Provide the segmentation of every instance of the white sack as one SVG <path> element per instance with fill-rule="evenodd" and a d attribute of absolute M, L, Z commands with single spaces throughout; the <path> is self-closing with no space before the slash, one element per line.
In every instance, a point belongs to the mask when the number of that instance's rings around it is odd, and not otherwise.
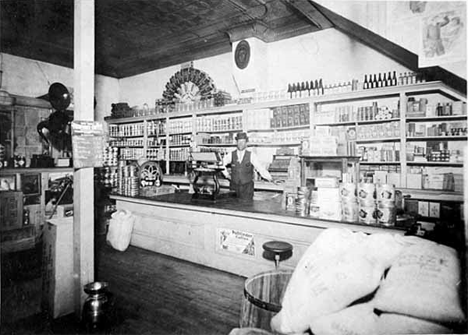
<path fill-rule="evenodd" d="M 109 227 L 106 239 L 109 244 L 115 249 L 121 251 L 125 251 L 128 247 L 130 243 L 133 228 L 135 220 L 135 216 L 131 212 L 127 210 L 119 210 L 111 215 L 111 219 L 109 223 Z"/>
<path fill-rule="evenodd" d="M 372 303 L 362 303 L 346 308 L 338 312 L 316 318 L 311 322 L 310 327 L 311 330 L 314 335 L 373 335 L 378 334 L 378 317 L 374 312 L 374 308 Z"/>
<path fill-rule="evenodd" d="M 408 315 L 423 319 L 441 322 L 457 322 L 465 318 L 461 308 L 459 295 L 460 273 L 459 259 L 454 249 L 428 241 L 421 243 L 415 244 L 404 249 L 391 267 L 375 296 L 375 307 L 384 312 Z"/>
<path fill-rule="evenodd" d="M 451 330 L 439 324 L 425 320 L 415 318 L 410 316 L 386 313 L 383 313 L 379 316 L 377 326 L 380 334 L 449 334 L 453 332 Z"/>
<path fill-rule="evenodd" d="M 293 333 L 303 333 L 309 328 L 309 324 L 314 318 L 341 310 L 353 302 L 371 293 L 378 287 L 383 271 L 365 257 L 367 235 L 360 233 L 353 233 L 349 229 L 328 229 L 321 233 L 305 253 L 297 265 L 286 290 L 282 303 L 282 310 L 272 318 L 271 325 L 273 330 L 284 334 Z"/>
<path fill-rule="evenodd" d="M 368 236 L 365 242 L 367 247 L 366 257 L 373 262 L 379 267 L 384 270 L 388 269 L 405 247 L 424 241 L 418 237 L 408 236 L 402 236 L 394 234 L 384 233 L 378 233 L 376 234 L 372 234 Z"/>

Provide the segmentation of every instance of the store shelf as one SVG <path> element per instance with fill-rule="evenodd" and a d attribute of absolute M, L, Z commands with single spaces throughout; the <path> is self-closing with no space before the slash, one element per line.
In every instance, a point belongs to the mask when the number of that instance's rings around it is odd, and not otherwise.
<path fill-rule="evenodd" d="M 402 163 L 398 161 L 392 162 L 372 162 L 364 161 L 360 161 L 360 164 L 363 165 L 398 165 Z"/>
<path fill-rule="evenodd" d="M 434 116 L 428 117 L 430 116 L 418 117 L 407 117 L 406 120 L 408 122 L 433 122 L 450 121 L 454 121 L 467 120 L 467 115 L 452 115 L 450 116 Z"/>
<path fill-rule="evenodd" d="M 299 125 L 301 126 L 282 127 L 278 128 L 260 129 L 251 129 L 247 130 L 248 133 L 267 132 L 276 132 L 291 131 L 302 130 L 306 130 L 310 129 L 310 125 Z"/>
<path fill-rule="evenodd" d="M 229 133 L 235 133 L 243 131 L 242 129 L 229 129 L 227 130 L 215 130 L 207 131 L 203 130 L 198 131 L 198 134 L 212 134 Z"/>
<path fill-rule="evenodd" d="M 296 142 L 278 143 L 256 143 L 250 142 L 248 146 L 251 147 L 271 147 L 271 146 L 275 147 L 280 146 L 280 147 L 287 146 L 300 146 L 300 142 Z"/>
<path fill-rule="evenodd" d="M 463 167 L 463 163 L 461 162 L 433 162 L 429 161 L 425 162 L 407 161 L 407 165 L 416 166 L 444 166 L 459 167 Z"/>
<path fill-rule="evenodd" d="M 357 124 L 360 125 L 377 124 L 392 122 L 399 122 L 400 120 L 400 118 L 391 118 L 391 119 L 373 120 L 365 120 L 357 121 Z"/>
<path fill-rule="evenodd" d="M 357 138 L 356 143 L 365 143 L 384 142 L 400 142 L 401 139 L 396 137 L 391 137 L 393 138 L 376 138 L 358 139 Z"/>
<path fill-rule="evenodd" d="M 426 136 L 422 137 L 407 137 L 406 140 L 409 141 L 444 141 L 457 140 L 455 141 L 467 140 L 468 137 L 466 136 Z"/>

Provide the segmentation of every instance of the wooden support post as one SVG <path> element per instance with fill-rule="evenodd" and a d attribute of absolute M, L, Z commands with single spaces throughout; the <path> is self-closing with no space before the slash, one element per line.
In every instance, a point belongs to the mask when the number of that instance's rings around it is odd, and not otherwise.
<path fill-rule="evenodd" d="M 74 248 L 75 312 L 76 316 L 81 317 L 81 311 L 86 295 L 83 290 L 83 285 L 94 281 L 94 176 L 93 168 L 84 168 L 74 171 L 74 217 L 73 240 Z M 95 23 L 94 0 L 74 0 L 74 120 L 94 120 L 94 57 L 95 53 L 94 38 Z"/>

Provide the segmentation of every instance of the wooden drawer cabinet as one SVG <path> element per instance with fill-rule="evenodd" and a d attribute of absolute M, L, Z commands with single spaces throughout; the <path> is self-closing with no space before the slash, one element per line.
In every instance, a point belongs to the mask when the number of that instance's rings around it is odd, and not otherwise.
<path fill-rule="evenodd" d="M 3 231 L 21 228 L 23 223 L 23 193 L 16 191 L 2 191 L 0 194 L 0 230 Z"/>

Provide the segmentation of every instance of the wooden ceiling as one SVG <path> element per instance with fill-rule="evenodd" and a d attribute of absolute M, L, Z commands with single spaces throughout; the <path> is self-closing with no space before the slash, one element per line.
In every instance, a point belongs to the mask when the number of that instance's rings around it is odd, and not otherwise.
<path fill-rule="evenodd" d="M 166 67 L 231 51 L 232 42 L 238 39 L 256 36 L 268 42 L 275 41 L 331 27 L 333 25 L 307 0 L 95 0 L 95 73 L 118 78 L 122 78 Z M 0 16 L 1 28 L 1 50 L 6 53 L 68 67 L 73 67 L 73 0 L 1 0 Z"/>

